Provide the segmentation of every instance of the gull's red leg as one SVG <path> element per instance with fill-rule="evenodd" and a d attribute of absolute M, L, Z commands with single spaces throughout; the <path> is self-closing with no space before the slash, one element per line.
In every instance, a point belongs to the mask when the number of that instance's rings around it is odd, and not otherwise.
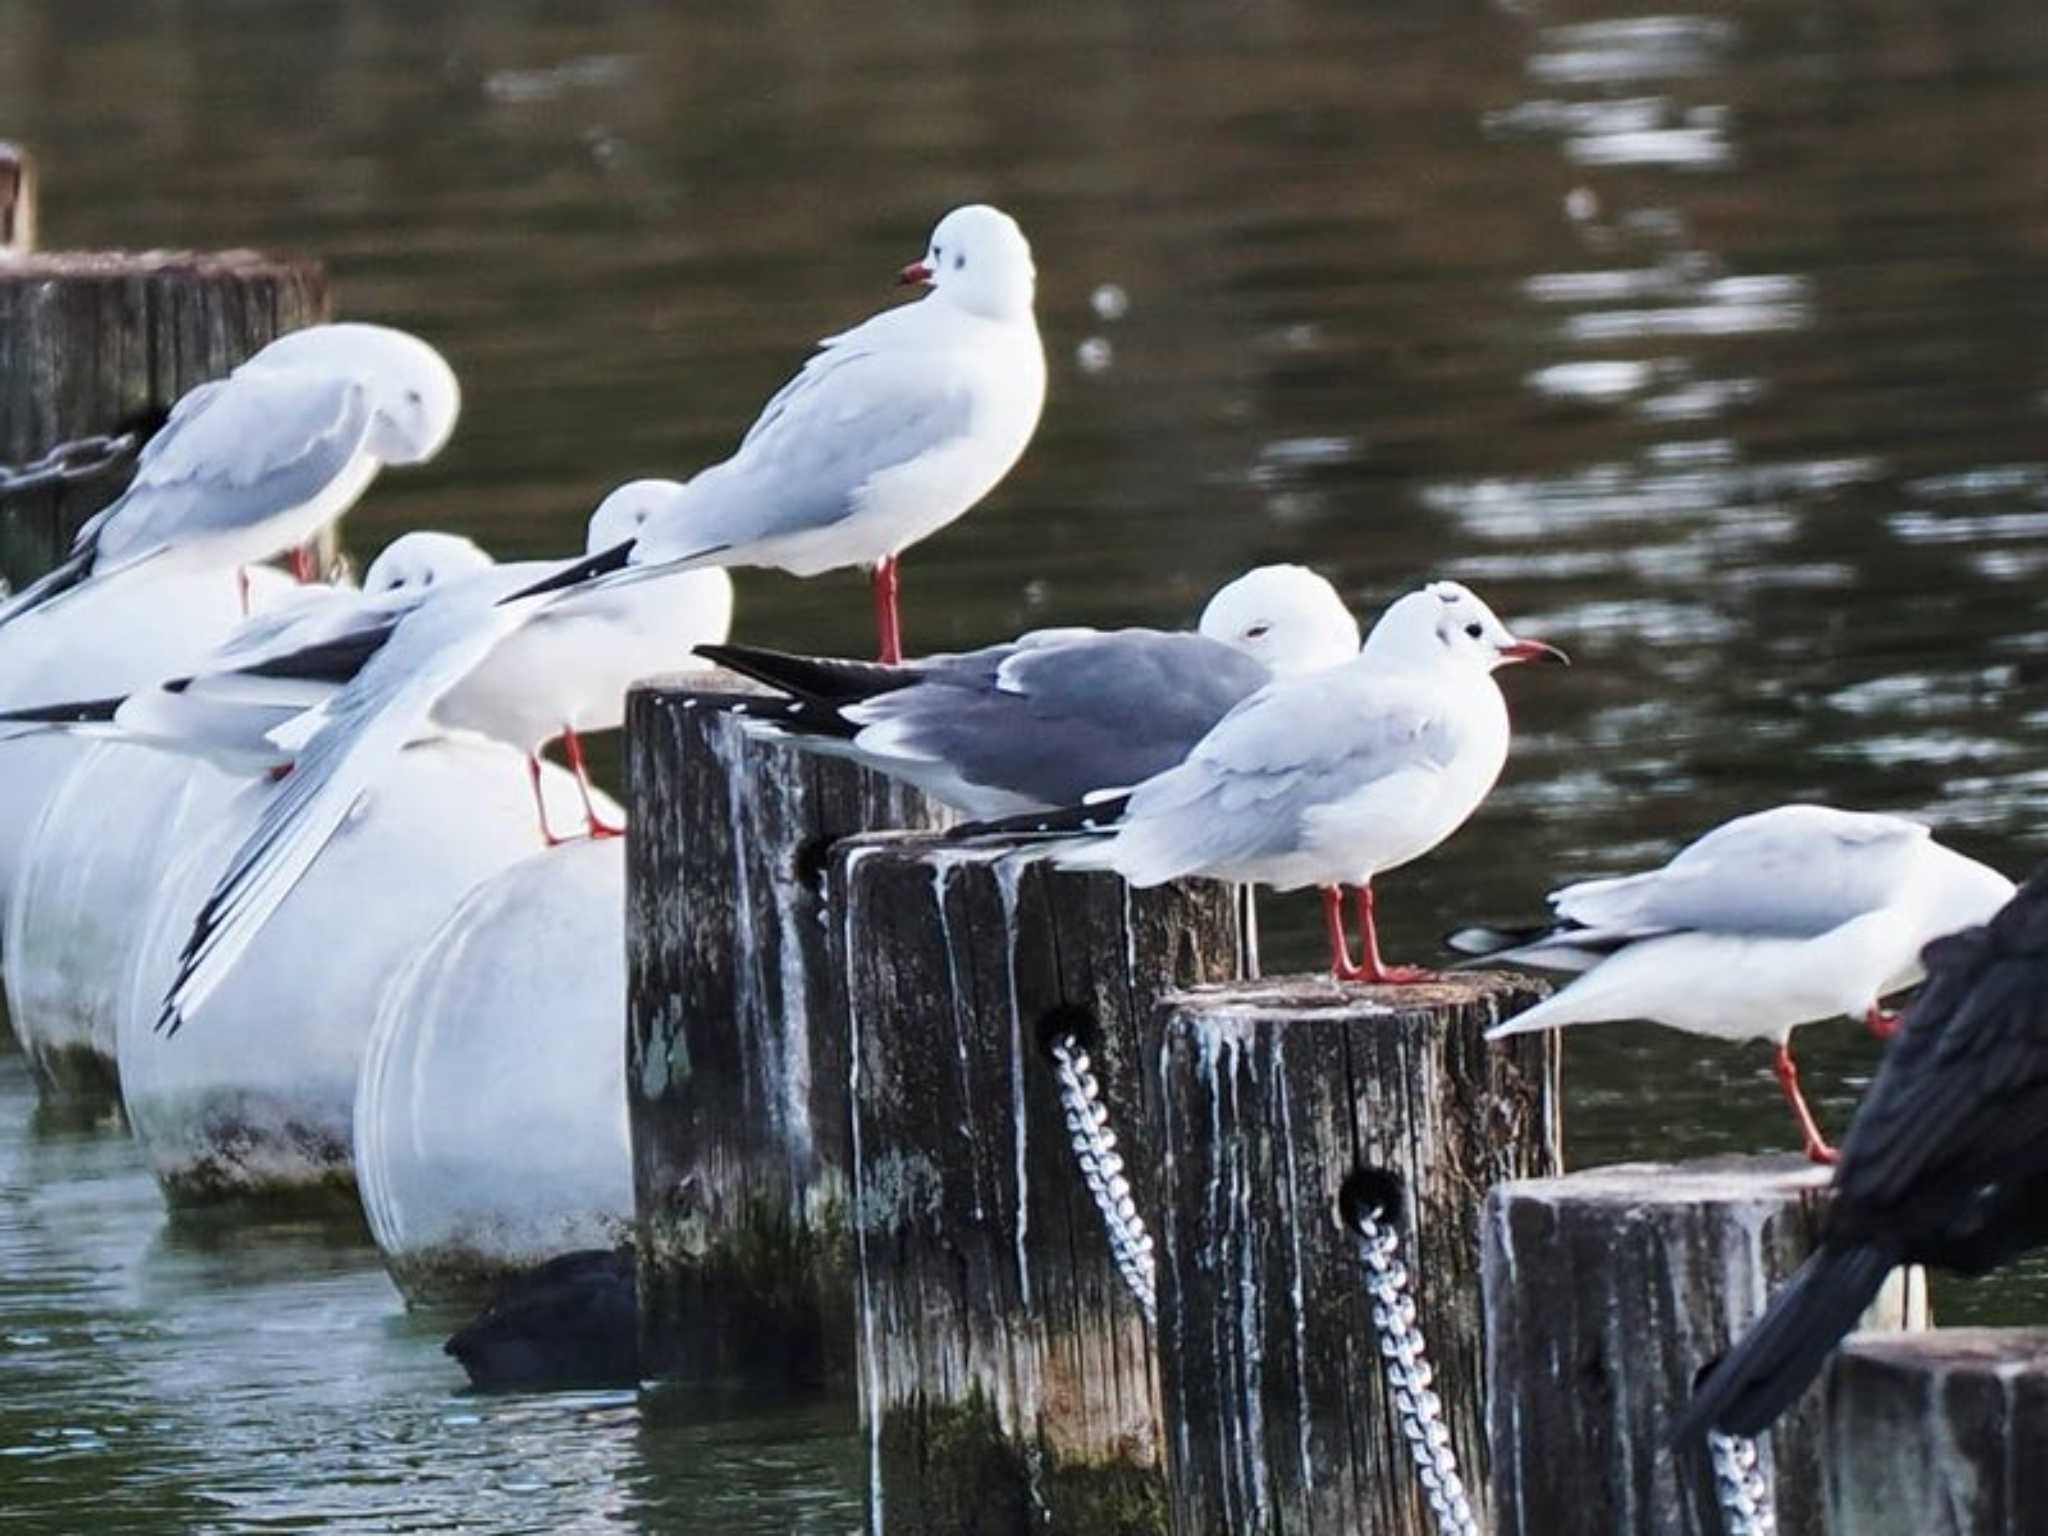
<path fill-rule="evenodd" d="M 542 784 L 542 761 L 538 752 L 528 754 L 529 776 L 544 845 L 549 848 L 559 846 L 562 841 L 553 835 L 549 826 L 547 810 Z"/>
<path fill-rule="evenodd" d="M 1376 936 L 1374 892 L 1369 882 L 1355 888 L 1357 915 L 1362 941 L 1361 975 L 1357 979 L 1380 984 L 1415 984 L 1441 980 L 1439 974 L 1421 967 L 1386 964 L 1381 956 Z"/>
<path fill-rule="evenodd" d="M 237 567 L 237 585 L 241 617 L 248 618 L 250 611 L 250 583 L 246 567 Z"/>
<path fill-rule="evenodd" d="M 318 551 L 313 543 L 295 546 L 289 553 L 288 560 L 290 570 L 296 582 L 301 585 L 312 584 L 320 579 L 320 565 Z"/>
<path fill-rule="evenodd" d="M 879 661 L 888 664 L 899 664 L 903 658 L 898 600 L 900 587 L 897 558 L 893 555 L 884 558 L 873 567 L 872 580 L 875 611 L 878 633 Z"/>
<path fill-rule="evenodd" d="M 625 828 L 610 825 L 600 818 L 592 802 L 589 779 L 579 736 L 573 727 L 565 726 L 563 736 L 566 755 L 577 782 L 585 812 L 587 829 L 590 837 L 596 839 L 623 835 Z"/>
<path fill-rule="evenodd" d="M 1797 1067 L 1787 1041 L 1777 1044 L 1774 1061 L 1774 1071 L 1781 1088 L 1799 1123 L 1803 1137 L 1805 1155 L 1815 1163 L 1831 1165 L 1837 1161 L 1837 1152 L 1825 1142 L 1801 1090 Z"/>
<path fill-rule="evenodd" d="M 1332 975 L 1339 981 L 1353 981 L 1363 979 L 1364 971 L 1350 959 L 1347 936 L 1344 927 L 1342 888 L 1337 886 L 1323 886 L 1321 891 L 1326 927 L 1330 946 Z"/>
<path fill-rule="evenodd" d="M 1898 1033 L 1902 1023 L 1903 1015 L 1874 1004 L 1864 1015 L 1864 1021 L 1871 1034 L 1880 1039 L 1889 1040 Z"/>

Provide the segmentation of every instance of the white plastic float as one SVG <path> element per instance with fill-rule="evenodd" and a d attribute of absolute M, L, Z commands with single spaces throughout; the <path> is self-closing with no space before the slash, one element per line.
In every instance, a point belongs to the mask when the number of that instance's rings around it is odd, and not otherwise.
<path fill-rule="evenodd" d="M 506 1277 L 567 1251 L 615 1246 L 631 1229 L 633 1188 L 624 1078 L 626 993 L 623 841 L 572 843 L 526 859 L 475 889 L 416 951 L 386 992 L 366 1053 L 356 1104 L 354 1153 L 364 1208 L 387 1267 L 409 1303 L 473 1298 Z"/>
<path fill-rule="evenodd" d="M 41 821 L 29 838 L 5 926 L 5 989 L 9 1016 L 46 1099 L 116 1100 L 117 1024 L 128 997 L 147 913 L 177 855 L 218 821 L 248 781 L 227 776 L 189 757 L 120 742 L 97 740 L 50 794 Z"/>
<path fill-rule="evenodd" d="M 244 616 L 235 572 L 208 570 L 131 583 L 94 598 L 56 605 L 11 624 L 0 652 L 0 710 L 121 695 L 192 668 L 227 637 Z M 0 935 L 29 845 L 52 793 L 95 745 L 90 739 L 45 731 L 20 732 L 0 724 Z M 260 611 L 297 586 L 287 575 L 266 566 L 249 569 L 249 608 Z"/>
<path fill-rule="evenodd" d="M 159 1007 L 195 914 L 252 822 L 265 787 L 258 784 L 175 860 L 149 913 L 117 1032 L 119 1076 L 127 1114 L 170 1204 L 181 1207 L 254 1197 L 353 1203 L 353 1103 L 363 1053 L 384 989 L 423 937 L 435 930 L 476 885 L 538 850 L 538 833 L 522 757 L 510 748 L 464 736 L 410 748 L 355 812 L 269 921 L 231 975 L 173 1038 L 156 1032 Z M 551 815 L 570 816 L 579 803 L 571 776 L 550 766 L 544 780 Z"/>

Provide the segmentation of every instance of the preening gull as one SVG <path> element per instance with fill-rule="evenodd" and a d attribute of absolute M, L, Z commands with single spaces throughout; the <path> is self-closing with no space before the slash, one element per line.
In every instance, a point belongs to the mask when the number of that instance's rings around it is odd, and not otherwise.
<path fill-rule="evenodd" d="M 925 257 L 902 270 L 901 281 L 930 287 L 923 300 L 883 311 L 849 331 L 825 339 L 800 372 L 771 399 L 732 456 L 672 488 L 639 537 L 558 578 L 564 582 L 635 566 L 610 580 L 630 580 L 653 567 L 772 566 L 804 577 L 851 564 L 872 568 L 881 660 L 901 661 L 896 559 L 903 550 L 957 519 L 987 495 L 1017 462 L 1035 430 L 1044 399 L 1046 368 L 1033 310 L 1035 272 L 1028 243 L 1015 221 L 994 207 L 971 205 L 950 211 L 935 227 Z"/>
<path fill-rule="evenodd" d="M 1585 973 L 1557 994 L 1492 1030 L 1490 1038 L 1580 1023 L 1642 1018 L 1715 1039 L 1772 1041 L 1778 1080 L 1800 1126 L 1807 1154 L 1817 1162 L 1834 1159 L 1802 1095 L 1788 1037 L 1798 1025 L 1838 1015 L 1864 1019 L 1881 1034 L 1897 1026 L 1879 1002 L 1921 978 L 1920 952 L 1931 940 L 1986 919 L 2014 893 L 2006 877 L 1933 841 L 1926 826 L 1902 817 L 1789 804 L 1738 818 L 1705 834 L 1656 871 L 1571 885 L 1550 895 L 1555 926 L 1513 934 L 1473 928 L 1451 936 L 1451 947 L 1495 961 Z"/>
<path fill-rule="evenodd" d="M 1758 1436 L 1805 1389 L 1840 1339 L 1854 1328 L 1895 1266 L 1930 1263 L 1968 1275 L 1983 1274 L 2048 1240 L 2048 869 L 2042 869 L 1985 925 L 1935 941 L 1925 952 L 1927 984 L 1914 1000 L 1846 1136 L 1823 1215 L 1821 1245 L 1702 1384 L 1672 1438 L 1685 1442 L 1711 1426 L 1733 1435 Z"/>
<path fill-rule="evenodd" d="M 549 738 L 578 723 L 609 720 L 620 714 L 625 682 L 727 626 L 731 594 L 720 573 L 695 576 L 695 588 L 708 590 L 702 618 L 676 599 L 673 583 L 650 583 L 630 588 L 556 587 L 547 579 L 579 562 L 527 562 L 495 567 L 440 589 L 405 615 L 344 687 L 275 734 L 294 761 L 196 919 L 158 1022 L 170 1032 L 202 1004 L 367 792 L 407 744 L 449 729 L 439 713 L 507 641 L 531 624 L 554 639 L 525 653 L 507 687 L 494 696 L 509 713 L 480 702 L 469 722 L 526 749 L 533 766 L 540 742 L 519 740 L 522 729 Z M 637 513 L 640 494 L 628 486 L 606 500 L 591 521 L 608 532 Z M 607 831 L 594 806 L 585 806 L 593 836 Z M 544 839 L 548 839 L 545 804 L 535 786 Z"/>
<path fill-rule="evenodd" d="M 1488 794 L 1504 764 L 1509 738 L 1508 710 L 1491 672 L 1502 665 L 1529 660 L 1565 661 L 1563 653 L 1545 643 L 1515 638 L 1482 601 L 1460 583 L 1437 582 L 1397 600 L 1375 625 L 1356 660 L 1320 672 L 1275 680 L 1241 703 L 1199 742 L 1183 763 L 1139 784 L 1128 796 L 1075 808 L 1035 822 L 1029 818 L 958 829 L 963 834 L 1033 831 L 1091 835 L 1055 856 L 1068 867 L 1113 869 L 1141 887 L 1191 875 L 1260 883 L 1283 889 L 1321 886 L 1334 973 L 1339 980 L 1396 983 L 1431 980 L 1431 972 L 1383 962 L 1374 929 L 1373 878 L 1428 853 L 1465 822 Z M 1352 961 L 1343 924 L 1342 887 L 1355 887 L 1363 957 Z"/>
<path fill-rule="evenodd" d="M 1293 675 L 1346 662 L 1360 649 L 1357 624 L 1327 580 L 1297 564 L 1259 567 L 1221 588 L 1204 609 L 1197 633 L 1073 628 L 1041 630 L 977 651 L 921 658 L 899 666 L 809 658 L 738 645 L 701 647 L 699 654 L 785 691 L 786 699 L 744 695 L 705 701 L 788 732 L 802 745 L 855 760 L 916 785 L 972 817 L 993 818 L 1072 804 L 1103 791 L 1121 791 L 1179 762 L 1232 707 L 1276 676 Z"/>
<path fill-rule="evenodd" d="M 63 563 L 0 607 L 0 627 L 48 605 L 93 592 L 138 572 L 228 569 L 298 548 L 354 503 L 383 464 L 414 464 L 434 457 L 452 432 L 461 400 L 455 375 L 434 348 L 407 333 L 378 325 L 339 323 L 294 331 L 270 343 L 225 378 L 197 386 L 178 401 L 164 427 L 144 447 L 133 480 L 123 495 L 82 527 Z"/>

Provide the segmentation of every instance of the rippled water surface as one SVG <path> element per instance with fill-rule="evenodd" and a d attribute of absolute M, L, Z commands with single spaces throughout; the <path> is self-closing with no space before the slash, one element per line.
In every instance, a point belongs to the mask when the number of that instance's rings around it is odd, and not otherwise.
<path fill-rule="evenodd" d="M 1312 561 L 1366 611 L 1430 575 L 1467 579 L 1514 622 L 1573 651 L 1573 671 L 1508 677 L 1520 735 L 1502 789 L 1460 837 L 1382 892 L 1391 949 L 1420 955 L 1458 918 L 1524 914 L 1558 881 L 1656 858 L 1725 816 L 1795 797 L 1913 813 L 2016 876 L 2037 857 L 2048 794 L 2048 198 L 2048 34 L 2033 0 L 1761 0 L 1664 13 L 1605 3 L 890 4 L 861 6 L 138 4 L 0 0 L 0 131 L 41 151 L 46 244 L 294 246 L 327 258 L 346 312 L 409 324 L 442 344 L 466 380 L 464 426 L 438 465 L 383 481 L 350 526 L 358 552 L 426 521 L 459 527 L 509 555 L 565 550 L 600 492 L 632 474 L 683 472 L 725 451 L 809 342 L 877 306 L 943 207 L 984 196 L 1015 210 L 1034 239 L 1054 382 L 1044 425 L 1027 460 L 981 511 L 916 551 L 906 570 L 911 642 L 939 649 L 1050 622 L 1187 621 L 1213 585 L 1262 559 Z M 19 1060 L 0 1057 L 0 1523 L 11 1529 L 295 1527 L 328 1520 L 510 1531 L 688 1516 L 706 1532 L 850 1529 L 859 1473 L 843 1403 L 767 1408 L 740 1398 L 466 1400 L 429 1319 L 408 1319 L 355 1233 L 170 1233 L 145 1173 L 119 1137 L 36 1125 Z M 1762 1052 L 1620 1029 L 1581 1032 L 1568 1050 L 1573 1162 L 1783 1145 L 1790 1131 Z M 862 651 L 870 638 L 859 578 L 742 575 L 739 632 L 754 641 Z M 1800 1036 L 1817 1109 L 1842 1125 L 1876 1057 L 1846 1024 Z M 1951 1292 L 1949 1316 L 2048 1317 L 2039 1274 Z M 1313 960 L 1311 912 L 1294 901 L 1269 907 L 1269 961 Z"/>

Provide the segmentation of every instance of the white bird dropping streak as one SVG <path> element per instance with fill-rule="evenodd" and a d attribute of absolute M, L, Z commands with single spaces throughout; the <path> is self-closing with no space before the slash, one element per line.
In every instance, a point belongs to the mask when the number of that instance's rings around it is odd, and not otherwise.
<path fill-rule="evenodd" d="M 1032 1305 L 1031 1279 L 1027 1248 L 1029 1185 L 1027 1161 L 1028 1147 L 1024 1076 L 1027 1066 L 1024 1054 L 1020 1011 L 1017 996 L 1016 950 L 1016 920 L 1019 886 L 1024 860 L 1017 858 L 998 858 L 994 865 L 1004 925 L 1010 1031 L 1011 1083 L 1016 1191 L 1015 1257 L 1021 1307 L 1028 1312 Z"/>

